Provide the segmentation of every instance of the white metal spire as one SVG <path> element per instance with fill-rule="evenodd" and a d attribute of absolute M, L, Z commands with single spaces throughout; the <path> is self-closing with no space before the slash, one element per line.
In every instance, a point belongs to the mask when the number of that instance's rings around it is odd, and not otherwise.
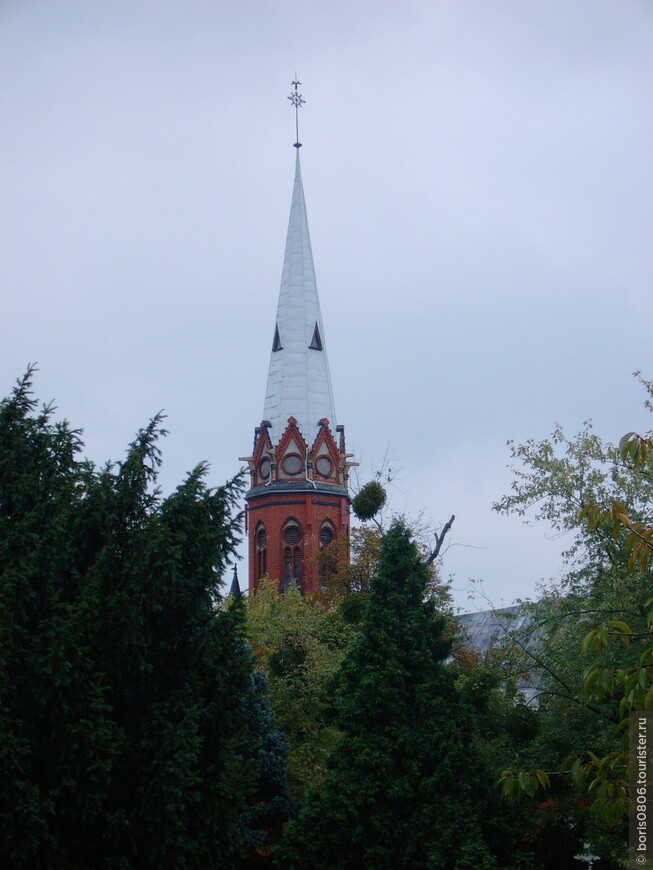
<path fill-rule="evenodd" d="M 263 418 L 271 423 L 270 435 L 273 444 L 277 444 L 286 428 L 289 417 L 294 417 L 304 438 L 310 447 L 317 433 L 319 421 L 327 417 L 333 432 L 336 425 L 333 397 L 310 240 L 299 160 L 299 149 L 297 149 L 296 168 L 275 328 L 274 332 Z"/>

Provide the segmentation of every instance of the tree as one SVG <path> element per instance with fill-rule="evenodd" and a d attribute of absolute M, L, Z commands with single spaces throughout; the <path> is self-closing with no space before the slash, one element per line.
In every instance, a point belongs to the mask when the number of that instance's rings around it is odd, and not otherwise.
<path fill-rule="evenodd" d="M 377 575 L 374 579 L 358 636 L 341 669 L 337 723 L 343 735 L 330 760 L 324 786 L 310 795 L 297 822 L 289 824 L 287 866 L 319 868 L 434 868 L 492 867 L 492 862 L 480 829 L 476 807 L 483 790 L 482 774 L 471 746 L 469 722 L 444 661 L 451 649 L 443 634 L 443 619 L 436 614 L 433 602 L 425 599 L 428 572 L 405 526 L 396 522 L 385 536 Z"/>
<path fill-rule="evenodd" d="M 34 416 L 36 404 L 30 395 L 30 371 L 0 408 L 0 698 L 0 849 L 9 867 L 33 867 L 56 865 L 66 867 L 83 859 L 85 848 L 79 831 L 92 832 L 93 841 L 108 806 L 109 783 L 119 750 L 119 736 L 111 720 L 102 673 L 95 667 L 89 653 L 77 578 L 77 565 L 83 557 L 75 541 L 77 505 L 82 505 L 90 470 L 76 458 L 81 446 L 79 435 L 65 423 L 51 424 L 51 407 Z"/>
<path fill-rule="evenodd" d="M 369 582 L 376 570 L 382 542 L 388 525 L 397 515 L 389 512 L 387 488 L 394 484 L 397 471 L 389 466 L 387 453 L 380 467 L 374 471 L 373 479 L 355 490 L 351 505 L 354 515 L 362 522 L 372 524 L 352 529 L 351 550 L 351 561 L 349 557 L 349 547 L 341 545 L 339 553 L 322 551 L 320 555 L 323 562 L 323 576 L 337 577 L 341 589 L 365 595 L 369 592 Z M 450 608 L 452 600 L 450 592 L 440 581 L 438 560 L 442 558 L 444 542 L 455 520 L 455 515 L 435 531 L 425 524 L 421 514 L 414 520 L 400 515 L 405 525 L 411 529 L 421 554 L 427 566 L 431 566 L 427 593 L 436 599 L 440 607 Z"/>
<path fill-rule="evenodd" d="M 159 414 L 133 441 L 123 462 L 98 468 L 80 458 L 81 438 L 65 423 L 55 423 L 51 406 L 38 413 L 31 391 L 32 370 L 0 406 L 0 774 L 0 848 L 8 868 L 99 868 L 234 867 L 253 845 L 250 800 L 261 786 L 262 718 L 251 715 L 252 670 L 238 609 L 216 609 L 222 574 L 238 540 L 239 520 L 234 515 L 242 484 L 239 477 L 214 490 L 205 484 L 206 465 L 198 465 L 172 495 L 164 499 L 155 487 L 161 458 L 157 440 L 164 434 Z"/>
<path fill-rule="evenodd" d="M 333 680 L 355 635 L 355 627 L 343 618 L 339 596 L 304 596 L 294 587 L 279 595 L 277 583 L 264 578 L 257 593 L 248 602 L 247 631 L 257 666 L 265 676 L 270 688 L 270 699 L 276 721 L 290 742 L 289 771 L 292 794 L 297 799 L 302 799 L 308 788 L 320 785 L 324 777 L 326 760 L 340 734 L 333 721 Z"/>
<path fill-rule="evenodd" d="M 454 651 L 453 669 L 457 688 L 475 714 L 471 720 L 475 748 L 489 781 L 495 784 L 507 766 L 529 768 L 537 757 L 541 722 L 538 710 L 528 703 L 519 690 L 515 675 L 506 670 L 505 649 L 491 648 L 484 656 L 460 646 Z M 576 858 L 583 851 L 586 827 L 583 810 L 565 788 L 556 783 L 554 791 L 549 791 L 536 802 L 516 801 L 489 801 L 483 807 L 483 820 L 499 867 L 541 870 L 563 867 L 567 870 L 586 867 L 586 863 Z"/>
<path fill-rule="evenodd" d="M 513 456 L 523 461 L 511 494 L 502 500 L 497 509 L 522 513 L 535 506 L 536 518 L 547 518 L 557 529 L 574 535 L 566 554 L 570 569 L 557 587 L 551 587 L 533 609 L 534 623 L 542 628 L 540 647 L 531 652 L 514 633 L 510 640 L 525 652 L 521 666 L 538 667 L 542 675 L 539 698 L 541 727 L 533 759 L 540 770 L 507 769 L 501 777 L 505 794 L 514 796 L 523 791 L 533 794 L 564 778 L 581 801 L 590 795 L 589 838 L 594 840 L 596 850 L 622 855 L 628 797 L 625 718 L 631 710 L 649 709 L 652 702 L 653 655 L 648 641 L 653 620 L 649 566 L 653 536 L 653 470 L 650 435 L 641 437 L 629 432 L 618 448 L 602 442 L 587 428 L 571 442 L 557 429 L 552 440 L 513 448 Z M 650 397 L 653 385 L 643 380 Z"/>
<path fill-rule="evenodd" d="M 268 686 L 263 673 L 256 671 L 252 674 L 250 689 L 245 698 L 245 714 L 249 724 L 250 738 L 249 753 L 256 763 L 257 777 L 255 790 L 249 799 L 250 809 L 247 815 L 248 826 L 254 835 L 248 854 L 238 864 L 239 870 L 252 870 L 269 865 L 268 858 L 280 839 L 284 824 L 295 812 L 296 808 L 291 799 L 288 786 L 287 754 L 289 746 L 285 735 L 277 728 L 268 694 Z"/>

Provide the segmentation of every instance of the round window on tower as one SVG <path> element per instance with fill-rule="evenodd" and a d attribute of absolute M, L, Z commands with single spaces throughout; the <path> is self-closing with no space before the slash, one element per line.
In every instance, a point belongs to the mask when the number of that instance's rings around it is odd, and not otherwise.
<path fill-rule="evenodd" d="M 320 543 L 322 547 L 327 547 L 332 541 L 334 537 L 334 533 L 333 529 L 329 523 L 325 523 L 320 530 Z"/>
<path fill-rule="evenodd" d="M 259 549 L 264 549 L 267 544 L 267 535 L 266 531 L 264 527 L 260 527 L 257 532 L 256 537 L 256 544 Z"/>
<path fill-rule="evenodd" d="M 292 453 L 285 456 L 282 461 L 282 468 L 285 473 L 292 476 L 300 474 L 303 469 L 304 464 L 301 455 Z"/>
<path fill-rule="evenodd" d="M 316 470 L 318 474 L 322 477 L 328 477 L 332 475 L 333 465 L 329 457 L 325 456 L 319 456 L 315 463 Z"/>
<path fill-rule="evenodd" d="M 286 544 L 290 545 L 294 545 L 300 542 L 301 534 L 299 526 L 293 523 L 286 526 L 284 530 L 284 540 Z"/>
<path fill-rule="evenodd" d="M 259 475 L 261 479 L 266 480 L 269 478 L 271 469 L 271 463 L 269 457 L 264 457 L 259 464 Z"/>

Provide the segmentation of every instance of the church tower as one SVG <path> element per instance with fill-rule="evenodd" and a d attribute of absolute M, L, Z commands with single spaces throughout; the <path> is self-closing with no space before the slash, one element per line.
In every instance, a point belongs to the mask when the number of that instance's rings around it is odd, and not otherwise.
<path fill-rule="evenodd" d="M 295 175 L 276 319 L 272 333 L 272 345 L 262 422 L 255 430 L 252 456 L 241 458 L 248 463 L 252 485 L 246 495 L 246 525 L 249 549 L 249 593 L 255 594 L 262 576 L 269 575 L 283 590 L 295 583 L 303 593 L 318 592 L 321 586 L 318 561 L 319 551 L 328 546 L 337 535 L 349 535 L 350 496 L 347 491 L 351 454 L 346 453 L 344 427 L 336 424 L 334 403 L 308 227 L 299 157 L 300 145 L 297 134 Z M 294 90 L 290 98 L 296 112 L 304 101 L 297 90 L 299 82 L 293 82 Z"/>

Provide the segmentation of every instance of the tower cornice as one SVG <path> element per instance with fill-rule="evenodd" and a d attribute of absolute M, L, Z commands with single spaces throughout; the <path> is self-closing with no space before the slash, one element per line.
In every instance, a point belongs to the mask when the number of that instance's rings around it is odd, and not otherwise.
<path fill-rule="evenodd" d="M 352 500 L 346 487 L 339 485 L 333 485 L 305 480 L 300 481 L 277 481 L 262 487 L 253 487 L 246 493 L 245 498 L 250 504 L 258 498 L 270 498 L 271 494 L 280 495 L 298 493 L 314 493 L 318 495 L 330 496 Z"/>

